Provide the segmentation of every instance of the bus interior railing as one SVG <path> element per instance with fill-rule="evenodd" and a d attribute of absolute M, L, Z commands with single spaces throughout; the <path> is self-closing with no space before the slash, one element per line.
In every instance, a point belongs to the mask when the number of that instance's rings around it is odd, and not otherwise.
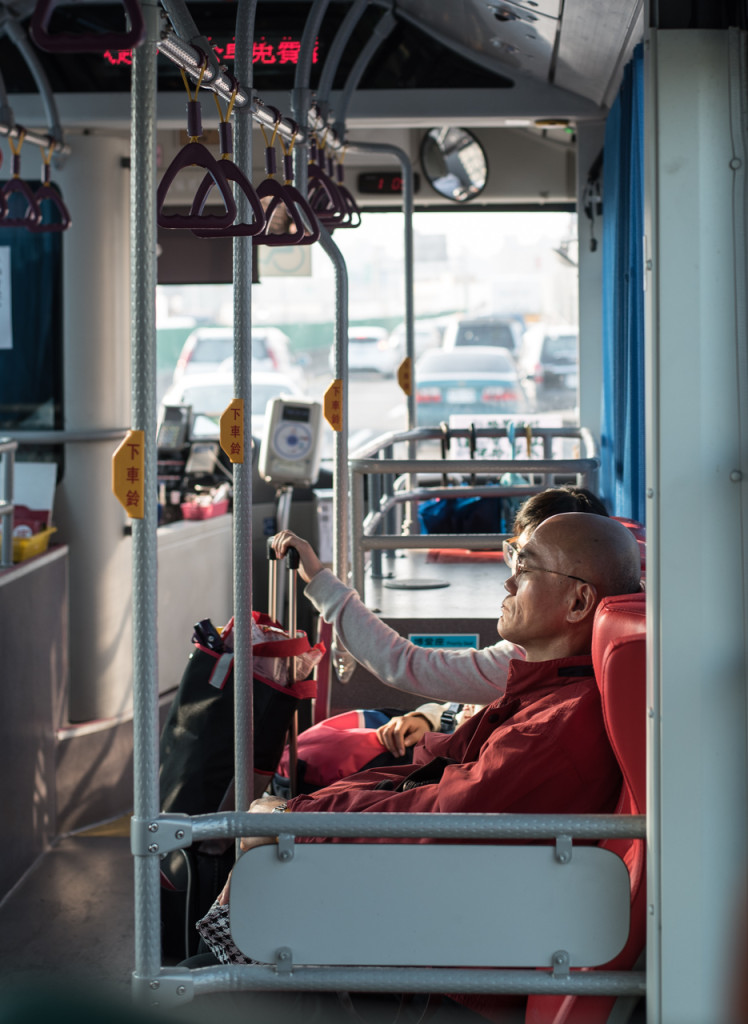
<path fill-rule="evenodd" d="M 2 532 L 2 542 L 0 546 L 0 569 L 11 568 L 13 561 L 13 543 L 12 539 L 14 507 L 13 499 L 14 491 L 14 473 L 15 455 L 18 445 L 16 441 L 6 437 L 0 439 L 0 488 L 0 528 Z"/>
<path fill-rule="evenodd" d="M 283 816 L 283 833 L 278 835 L 278 815 L 229 811 L 228 813 L 192 816 L 161 813 L 154 821 L 131 819 L 131 847 L 136 857 L 147 859 L 203 839 L 224 838 L 247 834 L 278 836 L 277 855 L 280 861 L 293 861 L 296 836 L 381 837 L 400 839 L 416 836 L 441 840 L 555 842 L 555 859 L 565 864 L 574 857 L 572 838 L 588 843 L 607 838 L 643 840 L 647 832 L 645 815 L 386 814 L 312 813 L 291 812 Z M 193 997 L 226 990 L 355 991 L 435 992 L 640 996 L 645 992 L 645 972 L 633 970 L 568 971 L 578 963 L 549 963 L 546 970 L 497 966 L 480 970 L 469 967 L 384 966 L 364 963 L 352 966 L 290 964 L 287 970 L 282 956 L 273 963 L 192 968 L 165 966 L 153 977 L 134 977 L 134 995 L 146 1004 L 156 1001 L 161 1008 L 190 1001 Z M 425 860 L 439 845 L 418 845 Z M 236 893 L 237 912 L 252 914 Z M 341 943 L 350 943 L 350 934 L 341 926 Z M 281 893 L 276 893 L 279 913 L 283 913 Z M 354 858 L 361 847 L 351 846 L 348 850 Z M 397 877 L 392 877 L 389 885 L 397 887 Z M 408 905 L 408 894 L 403 894 L 403 904 Z M 514 928 L 518 922 L 503 922 Z M 389 895 L 397 903 L 394 889 Z"/>
<path fill-rule="evenodd" d="M 381 576 L 381 553 L 405 549 L 448 548 L 492 550 L 507 533 L 419 534 L 418 527 L 418 503 L 431 499 L 481 497 L 525 498 L 559 482 L 559 477 L 595 491 L 600 463 L 595 441 L 588 428 L 569 426 L 533 426 L 527 436 L 527 458 L 475 457 L 477 450 L 514 446 L 515 428 L 511 425 L 449 429 L 448 439 L 462 442 L 473 457 L 456 458 L 418 457 L 418 448 L 440 442 L 445 453 L 445 431 L 435 426 L 385 434 L 352 453 L 349 461 L 352 533 L 351 571 L 353 587 L 362 595 L 368 554 L 373 579 Z M 573 457 L 553 457 L 560 442 L 569 441 L 580 454 Z M 396 450 L 404 445 L 409 457 L 396 457 Z M 532 457 L 533 447 L 541 449 L 542 457 Z"/>

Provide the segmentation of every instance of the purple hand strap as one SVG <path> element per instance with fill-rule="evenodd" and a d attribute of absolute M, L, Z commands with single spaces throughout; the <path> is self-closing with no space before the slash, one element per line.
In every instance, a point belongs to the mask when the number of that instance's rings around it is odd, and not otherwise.
<path fill-rule="evenodd" d="M 137 47 L 143 42 L 146 33 L 144 21 L 138 0 L 123 0 L 124 9 L 129 17 L 131 29 L 125 32 L 83 33 L 78 34 L 65 32 L 49 34 L 48 29 L 52 14 L 61 0 L 38 0 L 30 26 L 30 35 L 39 48 L 48 52 L 71 53 L 102 53 L 106 50 L 124 50 Z"/>
<path fill-rule="evenodd" d="M 318 241 L 320 236 L 320 228 L 318 219 L 304 196 L 292 184 L 283 184 L 286 195 L 295 209 L 301 216 L 303 223 L 302 240 L 297 244 L 304 245 L 311 245 Z"/>
<path fill-rule="evenodd" d="M 221 166 L 222 161 L 217 161 L 206 147 L 198 142 L 188 142 L 175 157 L 163 176 L 157 191 L 157 222 L 160 227 L 172 229 L 182 228 L 192 230 L 222 230 L 231 226 L 236 217 L 237 211 L 230 184 Z M 204 167 L 220 191 L 226 208 L 224 213 L 219 215 L 164 214 L 163 209 L 168 191 L 179 171 L 188 166 L 197 166 Z"/>
<path fill-rule="evenodd" d="M 338 183 L 337 187 L 342 199 L 346 206 L 348 214 L 347 220 L 335 226 L 342 228 L 356 228 L 360 226 L 362 218 L 360 210 L 355 199 L 345 185 Z"/>
<path fill-rule="evenodd" d="M 270 202 L 265 209 L 265 230 L 255 238 L 255 243 L 270 246 L 283 246 L 304 244 L 305 225 L 292 197 L 288 195 L 288 188 L 273 178 L 265 178 L 258 187 L 256 194 L 261 199 L 269 198 Z M 280 206 L 285 207 L 289 214 L 296 231 L 278 234 L 268 234 L 272 216 Z"/>
<path fill-rule="evenodd" d="M 65 231 L 70 227 L 72 221 L 68 210 L 56 188 L 48 182 L 44 182 L 34 194 L 35 199 L 43 216 L 42 204 L 46 202 L 56 207 L 60 214 L 60 221 L 40 222 L 34 226 L 30 226 L 30 230 L 36 233 L 53 233 Z"/>
<path fill-rule="evenodd" d="M 34 194 L 27 183 L 17 177 L 13 177 L 6 182 L 0 191 L 5 210 L 0 227 L 24 227 L 29 228 L 38 224 L 42 219 L 42 213 Z M 26 200 L 26 208 L 24 214 L 20 217 L 9 216 L 10 208 L 9 198 L 14 193 L 20 193 Z"/>
<path fill-rule="evenodd" d="M 263 207 L 251 183 L 241 170 L 230 158 L 233 151 L 232 132 L 230 121 L 222 121 L 219 129 L 222 157 L 220 165 L 226 179 L 234 182 L 239 186 L 249 202 L 253 215 L 253 220 L 249 223 L 234 224 L 222 230 L 200 229 L 193 229 L 193 233 L 198 237 L 253 236 L 264 230 L 266 223 Z M 198 189 L 192 204 L 191 215 L 197 216 L 202 215 L 207 198 L 214 184 L 210 175 L 206 175 Z"/>
<path fill-rule="evenodd" d="M 254 219 L 249 223 L 232 224 L 228 227 L 220 230 L 215 229 L 193 228 L 193 234 L 199 237 L 246 236 L 255 236 L 264 230 L 266 225 L 265 211 L 251 183 L 236 164 L 230 160 L 220 160 L 219 164 L 227 181 L 233 181 L 239 186 L 249 202 Z M 208 173 L 201 183 L 193 201 L 190 216 L 201 217 L 209 194 L 215 183 Z"/>
<path fill-rule="evenodd" d="M 309 184 L 309 203 L 321 222 L 327 226 L 342 226 L 341 222 L 348 217 L 346 205 L 335 183 L 318 165 L 311 163 L 308 168 Z"/>

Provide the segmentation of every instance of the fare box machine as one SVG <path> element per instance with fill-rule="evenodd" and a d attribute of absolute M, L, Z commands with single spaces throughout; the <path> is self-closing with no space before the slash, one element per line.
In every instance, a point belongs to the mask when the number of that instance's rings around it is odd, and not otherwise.
<path fill-rule="evenodd" d="M 294 487 L 307 489 L 317 483 L 320 469 L 322 430 L 322 405 L 314 400 L 281 395 L 268 402 L 259 454 L 258 469 L 260 477 L 277 488 L 276 524 L 278 530 L 287 529 L 290 521 L 291 500 Z M 284 594 L 278 594 L 279 607 L 283 606 Z M 280 575 L 278 581 L 279 589 L 283 586 L 285 577 Z"/>
<path fill-rule="evenodd" d="M 267 406 L 259 458 L 259 475 L 268 482 L 284 489 L 311 487 L 318 480 L 321 456 L 322 407 L 320 403 L 312 400 L 280 396 L 271 400 Z M 286 528 L 286 523 L 279 523 L 279 528 Z"/>

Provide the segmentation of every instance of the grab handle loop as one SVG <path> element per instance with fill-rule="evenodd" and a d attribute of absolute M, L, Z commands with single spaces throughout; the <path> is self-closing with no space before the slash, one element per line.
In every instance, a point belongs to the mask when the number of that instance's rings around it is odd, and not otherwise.
<path fill-rule="evenodd" d="M 188 94 L 187 115 L 189 141 L 174 158 L 164 174 L 157 191 L 157 222 L 160 228 L 221 231 L 232 225 L 237 215 L 237 210 L 231 186 L 221 162 L 215 159 L 205 145 L 197 141 L 202 134 L 201 111 L 200 102 L 192 96 L 186 76 L 182 70 L 183 81 Z M 225 208 L 223 214 L 206 214 L 197 212 L 193 202 L 190 214 L 165 214 L 164 208 L 169 188 L 179 172 L 189 166 L 203 167 L 214 185 L 219 189 Z M 195 91 L 197 96 L 207 64 L 205 60 Z"/>
<path fill-rule="evenodd" d="M 42 213 L 33 192 L 27 183 L 20 178 L 21 152 L 25 135 L 25 131 L 21 128 L 17 142 L 9 136 L 8 140 L 12 154 L 12 177 L 0 188 L 0 198 L 2 198 L 3 214 L 0 226 L 5 227 L 24 227 L 29 228 L 38 224 L 42 219 Z M 24 211 L 20 216 L 11 214 L 11 198 L 16 195 L 22 196 L 26 203 Z"/>
<path fill-rule="evenodd" d="M 221 155 L 220 166 L 227 181 L 234 182 L 241 190 L 248 200 L 253 216 L 252 222 L 246 223 L 234 223 L 223 229 L 193 228 L 193 234 L 199 237 L 221 237 L 254 236 L 263 231 L 266 225 L 265 214 L 261 201 L 250 181 L 231 158 L 233 153 L 233 137 L 232 126 L 229 120 L 239 86 L 235 85 L 225 118 L 217 96 L 214 95 L 220 116 L 219 133 Z M 191 209 L 191 215 L 198 217 L 202 216 L 207 199 L 214 186 L 214 182 L 210 174 L 206 174 L 196 192 Z"/>
<path fill-rule="evenodd" d="M 34 194 L 35 199 L 42 214 L 42 220 L 34 226 L 30 226 L 30 230 L 36 233 L 57 233 L 67 230 L 72 222 L 69 212 L 60 194 L 50 180 L 50 160 L 55 145 L 51 144 L 48 149 L 42 151 L 42 183 Z M 42 203 L 50 204 L 59 212 L 59 220 L 49 220 L 44 224 Z"/>
<path fill-rule="evenodd" d="M 274 178 L 277 168 L 275 142 L 281 115 L 276 111 L 276 122 L 272 137 L 269 143 L 263 127 L 263 133 L 266 143 L 266 179 L 257 187 L 257 194 L 263 202 L 266 222 L 265 230 L 256 236 L 256 244 L 274 247 L 311 244 L 319 239 L 319 227 L 312 212 L 299 192 L 293 186 L 293 170 L 292 155 L 295 133 L 288 151 L 283 144 L 285 181 L 283 185 Z M 277 226 L 284 210 L 289 222 L 278 231 Z M 272 222 L 275 216 L 276 220 L 275 227 Z"/>
<path fill-rule="evenodd" d="M 125 13 L 129 20 L 130 29 L 123 32 L 86 32 L 80 33 L 62 32 L 50 34 L 49 27 L 53 12 L 60 4 L 62 0 L 38 0 L 34 12 L 29 29 L 32 40 L 40 49 L 53 53 L 102 53 L 107 50 L 125 50 L 135 48 L 145 40 L 146 27 L 138 0 L 122 0 Z"/>
<path fill-rule="evenodd" d="M 336 184 L 328 174 L 322 169 L 321 163 L 324 159 L 324 139 L 318 153 L 317 140 L 313 138 L 310 148 L 310 160 L 308 170 L 308 192 L 309 204 L 322 224 L 329 228 L 343 226 L 343 222 L 350 218 L 346 204 Z"/>

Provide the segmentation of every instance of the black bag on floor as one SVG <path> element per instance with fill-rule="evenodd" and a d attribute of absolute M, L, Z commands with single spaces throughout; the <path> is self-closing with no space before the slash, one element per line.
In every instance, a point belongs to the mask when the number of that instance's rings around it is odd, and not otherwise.
<path fill-rule="evenodd" d="M 206 619 L 196 627 L 193 649 L 163 729 L 160 742 L 160 802 L 162 811 L 195 815 L 233 808 L 234 748 L 234 687 L 233 654 L 229 647 L 233 620 L 220 635 Z M 278 625 L 264 615 L 254 613 L 256 628 L 264 629 L 266 638 L 278 633 L 280 638 L 254 644 L 255 665 L 253 718 L 255 774 L 261 780 L 256 790 L 264 789 L 271 780 L 283 751 L 286 735 L 301 700 L 315 696 L 316 681 L 308 679 L 287 685 L 268 677 L 272 675 L 282 680 L 282 665 L 272 666 L 294 656 L 306 666 L 314 663 L 320 647 L 312 648 L 304 634 L 289 639 Z M 199 937 L 194 924 L 208 910 L 226 880 L 234 860 L 234 840 L 208 840 L 168 854 L 161 862 L 161 896 L 162 950 L 164 957 L 180 960 L 196 953 Z M 268 674 L 258 675 L 258 668 Z"/>

